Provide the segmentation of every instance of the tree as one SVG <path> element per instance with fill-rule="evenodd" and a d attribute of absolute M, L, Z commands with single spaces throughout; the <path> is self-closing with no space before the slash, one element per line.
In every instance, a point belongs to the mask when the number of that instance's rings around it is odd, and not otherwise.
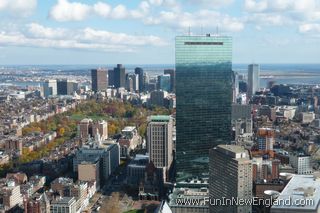
<path fill-rule="evenodd" d="M 118 129 L 118 128 L 114 123 L 110 123 L 108 126 L 108 134 L 111 135 L 115 135 L 117 133 Z"/>
<path fill-rule="evenodd" d="M 144 123 L 140 125 L 138 129 L 138 132 L 141 137 L 145 137 L 146 135 L 147 128 L 147 124 L 145 123 Z"/>
<path fill-rule="evenodd" d="M 106 199 L 104 203 L 101 208 L 100 212 L 115 213 L 121 213 L 120 204 L 120 194 L 117 192 L 115 192 L 111 194 L 111 197 L 107 198 Z"/>
<path fill-rule="evenodd" d="M 58 134 L 61 138 L 63 136 L 65 132 L 65 128 L 61 127 L 59 127 L 58 130 Z"/>

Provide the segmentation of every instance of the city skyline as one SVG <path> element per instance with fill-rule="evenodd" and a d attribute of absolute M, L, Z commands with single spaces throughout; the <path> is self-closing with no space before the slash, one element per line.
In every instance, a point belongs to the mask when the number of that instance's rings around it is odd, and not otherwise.
<path fill-rule="evenodd" d="M 14 0 L 0 0 L 0 50 L 0 64 L 115 64 L 120 62 L 124 64 L 145 64 L 147 60 L 151 64 L 174 64 L 174 38 L 179 35 L 187 35 L 190 27 L 191 34 L 219 33 L 232 36 L 234 45 L 233 63 L 316 63 L 319 43 L 317 34 L 320 30 L 319 17 L 320 2 L 316 0 L 276 1 L 265 0 L 261 1 L 249 0 L 236 1 L 232 0 L 225 1 L 219 0 L 210 1 L 206 0 L 197 1 L 189 0 L 184 4 L 179 0 L 113 1 L 98 1 L 68 0 L 46 1 L 28 0 L 24 1 Z"/>
<path fill-rule="evenodd" d="M 104 213 L 136 213 L 143 212 L 166 213 L 208 213 L 305 212 L 320 213 L 320 153 L 320 64 L 319 60 L 320 0 L 86 0 L 0 0 L 0 213 L 14 212 L 35 213 L 77 213 L 81 212 Z"/>

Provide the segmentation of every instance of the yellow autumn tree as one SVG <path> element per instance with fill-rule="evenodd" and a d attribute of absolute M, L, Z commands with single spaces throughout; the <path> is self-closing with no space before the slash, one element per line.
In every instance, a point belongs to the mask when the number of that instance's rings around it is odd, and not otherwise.
<path fill-rule="evenodd" d="M 60 137 L 62 137 L 63 136 L 65 132 L 65 128 L 61 127 L 59 127 L 57 132 Z"/>

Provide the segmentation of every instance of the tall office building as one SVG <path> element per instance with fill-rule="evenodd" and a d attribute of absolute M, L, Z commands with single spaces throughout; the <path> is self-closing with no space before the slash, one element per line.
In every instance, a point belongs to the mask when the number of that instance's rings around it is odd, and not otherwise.
<path fill-rule="evenodd" d="M 109 70 L 108 71 L 108 86 L 110 87 L 114 87 L 115 83 L 113 82 L 115 82 L 114 77 L 114 71 L 115 70 L 111 69 Z"/>
<path fill-rule="evenodd" d="M 136 68 L 135 69 L 135 74 L 139 76 L 139 92 L 143 92 L 145 87 L 144 74 L 144 72 L 142 68 L 138 67 Z"/>
<path fill-rule="evenodd" d="M 173 69 L 165 69 L 164 72 L 164 74 L 169 74 L 170 76 L 170 92 L 175 92 L 175 70 Z"/>
<path fill-rule="evenodd" d="M 53 95 L 57 95 L 57 81 L 55 80 L 46 80 L 44 83 L 44 96 L 47 97 L 48 97 L 52 95 L 55 96 Z"/>
<path fill-rule="evenodd" d="M 92 84 L 92 90 L 96 92 L 99 91 L 106 90 L 108 86 L 107 79 L 107 70 L 103 69 L 93 69 L 91 70 Z"/>
<path fill-rule="evenodd" d="M 248 96 L 249 98 L 253 96 L 258 90 L 259 92 L 260 86 L 260 66 L 257 64 L 250 64 L 248 67 Z"/>
<path fill-rule="evenodd" d="M 171 85 L 170 87 L 171 81 L 171 77 L 169 74 L 166 74 L 158 76 L 158 88 L 156 89 L 165 91 L 170 92 L 171 90 Z"/>
<path fill-rule="evenodd" d="M 232 93 L 232 38 L 224 36 L 215 36 L 208 35 L 204 36 L 180 36 L 176 37 L 176 127 L 177 136 L 176 141 L 176 159 L 177 181 L 192 177 L 208 176 L 209 149 L 221 144 L 231 141 L 231 115 Z"/>
<path fill-rule="evenodd" d="M 240 146 L 230 145 L 219 145 L 210 151 L 210 166 L 209 170 L 210 174 L 209 181 L 209 189 L 210 197 L 211 201 L 217 200 L 237 198 L 242 199 L 248 200 L 252 198 L 252 163 L 249 151 Z M 218 205 L 209 205 L 210 213 L 252 213 L 252 206 L 248 205 Z"/>
<path fill-rule="evenodd" d="M 158 90 L 154 91 L 153 90 L 150 94 L 150 102 L 149 100 L 150 105 L 155 106 L 164 106 L 164 98 L 165 96 L 164 91 Z"/>
<path fill-rule="evenodd" d="M 236 103 L 237 101 L 237 100 L 239 93 L 239 75 L 238 73 L 233 71 L 233 103 Z"/>
<path fill-rule="evenodd" d="M 168 176 L 168 172 L 171 166 L 173 159 L 173 122 L 170 116 L 159 115 L 157 116 L 151 116 L 148 118 L 147 137 L 147 142 L 148 152 L 150 157 L 150 161 L 152 161 L 156 168 L 163 169 L 164 177 Z"/>
<path fill-rule="evenodd" d="M 126 76 L 126 89 L 131 92 L 134 92 L 139 91 L 139 75 L 132 73 L 127 73 Z"/>
<path fill-rule="evenodd" d="M 63 80 L 58 80 L 57 83 L 57 94 L 60 95 L 72 95 L 78 88 L 78 84 L 76 82 L 65 79 Z"/>
<path fill-rule="evenodd" d="M 121 65 L 123 64 L 117 64 L 117 67 L 114 68 L 114 74 L 113 72 L 114 78 L 114 87 L 117 88 L 123 87 L 124 89 L 125 85 L 125 81 L 126 77 L 125 72 L 125 68 Z"/>

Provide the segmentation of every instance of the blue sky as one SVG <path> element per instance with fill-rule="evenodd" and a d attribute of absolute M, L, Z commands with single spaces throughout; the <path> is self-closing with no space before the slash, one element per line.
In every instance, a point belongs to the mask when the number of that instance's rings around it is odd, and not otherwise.
<path fill-rule="evenodd" d="M 215 33 L 217 26 L 220 34 L 233 36 L 233 63 L 320 63 L 320 0 L 141 0 L 86 0 L 0 0 L 0 64 L 114 64 L 118 63 L 129 64 L 174 64 L 174 36 L 186 34 L 190 26 L 192 34 Z"/>

